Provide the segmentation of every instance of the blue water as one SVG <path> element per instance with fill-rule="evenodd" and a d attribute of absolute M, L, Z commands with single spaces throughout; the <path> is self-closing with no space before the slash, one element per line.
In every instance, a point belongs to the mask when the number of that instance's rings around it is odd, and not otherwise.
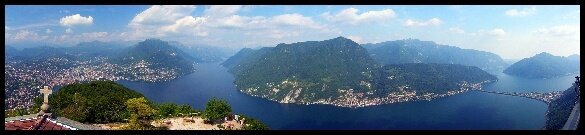
<path fill-rule="evenodd" d="M 267 124 L 272 129 L 403 129 L 486 129 L 490 130 L 507 129 L 527 129 L 538 130 L 544 126 L 545 119 L 544 115 L 548 107 L 545 103 L 531 99 L 477 92 L 469 92 L 431 101 L 423 101 L 372 106 L 354 109 L 337 107 L 326 105 L 309 105 L 283 104 L 243 94 L 238 91 L 233 84 L 234 78 L 225 68 L 215 63 L 199 63 L 196 72 L 168 82 L 154 83 L 119 81 L 118 82 L 132 89 L 140 92 L 150 99 L 156 102 L 171 102 L 181 104 L 189 104 L 195 108 L 203 110 L 206 102 L 212 97 L 219 97 L 227 100 L 235 113 L 241 113 L 258 119 Z M 488 90 L 527 92 L 535 91 L 540 92 L 564 90 L 570 87 L 574 79 L 572 75 L 553 79 L 528 79 L 511 76 L 501 73 L 496 73 L 499 81 L 483 87 Z"/>

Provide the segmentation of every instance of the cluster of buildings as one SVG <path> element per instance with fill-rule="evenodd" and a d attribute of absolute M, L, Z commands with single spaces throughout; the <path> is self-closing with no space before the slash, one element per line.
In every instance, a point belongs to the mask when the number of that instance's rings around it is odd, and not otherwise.
<path fill-rule="evenodd" d="M 37 89 L 45 85 L 51 87 L 62 86 L 79 82 L 84 82 L 98 80 L 110 80 L 114 81 L 121 80 L 154 82 L 173 80 L 179 76 L 175 69 L 152 69 L 148 67 L 149 63 L 137 63 L 132 66 L 125 67 L 107 62 L 105 57 L 96 57 L 90 60 L 82 61 L 75 61 L 64 58 L 57 57 L 43 60 L 13 60 L 5 62 L 5 90 L 6 94 L 5 105 L 5 111 L 12 109 L 27 108 L 33 105 L 33 99 L 39 95 Z"/>
<path fill-rule="evenodd" d="M 300 91 L 298 87 L 300 87 L 300 83 L 288 80 L 285 80 L 279 84 L 267 83 L 266 85 L 268 94 L 257 94 L 260 87 L 253 87 L 240 91 L 249 95 L 259 97 L 266 98 L 266 99 L 282 103 L 295 103 L 308 105 L 313 104 L 325 104 L 343 107 L 362 107 L 376 105 L 396 103 L 404 102 L 425 100 L 429 101 L 435 99 L 454 95 L 476 89 L 482 89 L 481 84 L 492 82 L 491 81 L 487 81 L 476 83 L 471 83 L 463 81 L 458 84 L 461 87 L 457 90 L 450 90 L 443 93 L 434 93 L 430 92 L 424 93 L 417 93 L 417 90 L 413 90 L 407 85 L 398 87 L 398 91 L 394 92 L 390 92 L 387 96 L 381 97 L 376 97 L 368 96 L 375 94 L 372 92 L 356 92 L 352 89 L 345 90 L 341 89 L 338 90 L 340 96 L 326 99 L 321 99 L 314 101 L 296 100 Z M 295 88 L 281 100 L 275 98 L 276 93 L 285 87 Z M 360 84 L 367 87 L 371 84 L 362 81 Z"/>

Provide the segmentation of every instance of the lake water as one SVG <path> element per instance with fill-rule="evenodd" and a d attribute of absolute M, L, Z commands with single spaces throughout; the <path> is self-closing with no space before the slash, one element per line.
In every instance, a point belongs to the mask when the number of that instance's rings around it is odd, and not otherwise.
<path fill-rule="evenodd" d="M 259 119 L 265 123 L 272 129 L 337 129 L 341 130 L 358 129 L 402 129 L 406 130 L 415 129 L 485 129 L 489 130 L 508 129 L 519 129 L 538 130 L 544 126 L 547 105 L 540 101 L 524 98 L 477 92 L 468 92 L 436 100 L 391 104 L 358 108 L 344 108 L 325 105 L 308 105 L 284 104 L 246 95 L 238 91 L 233 84 L 234 78 L 225 68 L 216 63 L 199 63 L 197 72 L 167 82 L 157 83 L 152 83 L 121 81 L 118 82 L 132 89 L 140 92 L 150 99 L 156 102 L 171 102 L 181 104 L 189 104 L 196 109 L 203 110 L 206 102 L 212 97 L 222 98 L 228 101 L 235 113 L 241 113 Z M 484 86 L 485 90 L 528 92 L 541 92 L 565 90 L 571 86 L 575 76 L 568 76 L 551 79 L 528 79 L 511 76 L 501 73 L 495 73 L 500 81 Z"/>

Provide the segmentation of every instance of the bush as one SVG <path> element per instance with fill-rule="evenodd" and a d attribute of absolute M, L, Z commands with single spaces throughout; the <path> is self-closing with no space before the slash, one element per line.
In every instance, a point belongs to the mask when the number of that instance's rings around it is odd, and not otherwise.
<path fill-rule="evenodd" d="M 127 128 L 132 129 L 140 129 L 138 130 L 149 129 L 150 126 L 151 128 L 150 121 L 152 120 L 152 116 L 156 115 L 156 110 L 150 107 L 147 100 L 143 97 L 139 98 L 133 98 L 126 101 L 127 110 L 131 113 L 129 127 Z"/>
<path fill-rule="evenodd" d="M 224 118 L 227 115 L 232 111 L 230 106 L 229 105 L 225 100 L 221 100 L 214 97 L 208 101 L 206 105 L 205 112 L 204 110 L 203 116 L 204 118 L 212 120 Z"/>

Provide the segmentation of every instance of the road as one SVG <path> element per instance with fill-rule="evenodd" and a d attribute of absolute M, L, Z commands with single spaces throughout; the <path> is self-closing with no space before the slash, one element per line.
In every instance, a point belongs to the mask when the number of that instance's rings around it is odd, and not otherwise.
<path fill-rule="evenodd" d="M 580 113 L 580 106 L 579 99 L 576 101 L 578 101 L 575 105 L 567 121 L 563 127 L 562 130 L 576 130 L 579 123 Z"/>

